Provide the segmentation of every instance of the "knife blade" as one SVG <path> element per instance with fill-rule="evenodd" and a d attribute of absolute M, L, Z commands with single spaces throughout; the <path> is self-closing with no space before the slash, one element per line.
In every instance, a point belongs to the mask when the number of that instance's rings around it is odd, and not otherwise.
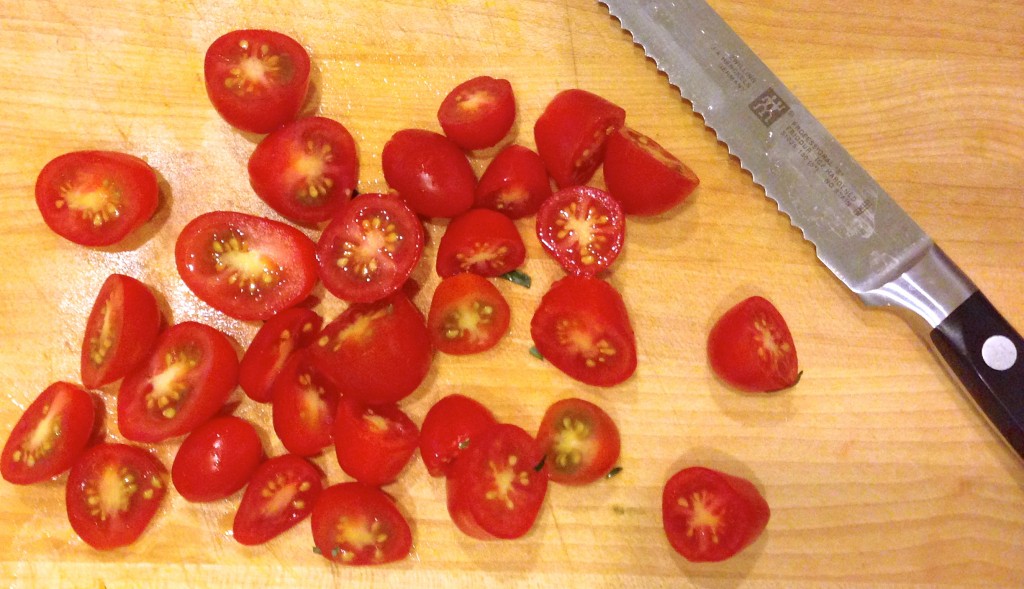
<path fill-rule="evenodd" d="M 988 421 L 1018 455 L 1024 459 L 1024 340 L 975 285 L 883 188 L 870 176 L 716 12 L 703 0 L 600 0 L 680 92 L 779 208 L 815 247 L 818 258 L 867 305 L 901 307 L 923 318 L 929 338 Z"/>

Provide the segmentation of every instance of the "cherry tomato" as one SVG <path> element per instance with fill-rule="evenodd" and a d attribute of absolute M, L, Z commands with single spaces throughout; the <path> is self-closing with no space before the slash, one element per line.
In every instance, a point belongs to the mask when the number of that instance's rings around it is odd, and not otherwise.
<path fill-rule="evenodd" d="M 534 124 L 534 134 L 537 150 L 552 177 L 560 188 L 584 184 L 590 179 L 603 161 L 607 137 L 624 125 L 626 113 L 622 108 L 595 94 L 579 89 L 570 89 L 557 93 Z"/>
<path fill-rule="evenodd" d="M 485 278 L 471 273 L 462 273 L 443 279 L 435 289 L 428 314 L 427 325 L 431 340 L 435 349 L 448 354 L 459 355 L 478 353 L 493 348 L 507 332 L 510 324 L 510 307 L 498 289 Z"/>
<path fill-rule="evenodd" d="M 419 431 L 416 425 L 396 404 L 368 405 L 346 396 L 339 404 L 333 428 L 333 437 L 337 460 L 342 470 L 360 482 L 373 486 L 380 486 L 393 482 L 405 467 L 418 445 Z"/>
<path fill-rule="evenodd" d="M 215 415 L 222 407 L 238 383 L 238 357 L 229 337 L 214 328 L 195 322 L 183 322 L 167 329 L 158 337 L 152 356 L 122 380 L 117 401 L 118 426 L 121 433 L 127 439 L 140 442 L 157 442 L 186 434 Z"/>
<path fill-rule="evenodd" d="M 621 203 L 625 213 L 639 215 L 655 215 L 665 212 L 680 203 L 693 192 L 699 183 L 699 179 L 690 168 L 652 139 L 630 128 L 623 127 L 608 138 L 603 167 L 606 185 L 610 194 Z"/>
<path fill-rule="evenodd" d="M 708 337 L 708 355 L 711 368 L 717 376 L 730 385 L 744 391 L 755 392 L 769 392 L 781 390 L 795 385 L 800 376 L 795 344 L 785 320 L 773 304 L 762 297 L 754 296 L 739 303 L 724 314 L 713 326 Z"/>
<path fill-rule="evenodd" d="M 272 387 L 273 409 L 272 417 L 274 430 L 284 446 L 289 452 L 302 456 L 313 456 L 332 443 L 331 432 L 340 396 L 337 387 L 323 375 L 314 363 L 311 349 L 304 349 L 292 354 Z"/>
<path fill-rule="evenodd" d="M 330 219 L 339 208 L 352 197 L 358 181 L 358 159 L 355 142 L 347 129 L 339 122 L 323 117 L 308 117 L 291 122 L 267 135 L 256 147 L 248 162 L 249 181 L 256 194 L 279 214 L 297 223 L 313 224 Z"/>
<path fill-rule="evenodd" d="M 618 429 L 611 417 L 600 407 L 586 400 L 575 398 L 568 398 L 556 402 L 548 408 L 543 417 L 537 435 L 537 440 L 546 453 L 550 480 L 567 485 L 585 485 L 606 476 L 616 464 L 620 453 L 620 437 Z"/>
<path fill-rule="evenodd" d="M 542 204 L 536 219 L 536 231 L 542 246 L 570 275 L 592 276 L 609 267 L 620 254 L 625 235 L 625 217 L 620 205 L 607 193 L 599 189 L 587 186 L 577 186 L 557 191 Z"/>
<path fill-rule="evenodd" d="M 542 204 L 551 194 L 551 181 L 542 159 L 535 152 L 524 146 L 512 144 L 501 150 L 489 164 L 480 179 L 475 191 L 475 207 L 495 210 L 513 219 L 517 219 L 534 215 Z"/>
<path fill-rule="evenodd" d="M 543 297 L 531 321 L 531 334 L 538 352 L 554 366 L 576 380 L 591 385 L 609 387 L 621 383 L 633 374 L 637 365 L 635 337 L 625 305 L 620 294 L 608 283 L 595 278 L 569 276 L 557 281 Z"/>
<path fill-rule="evenodd" d="M 265 320 L 305 299 L 311 292 L 317 281 L 315 245 L 304 233 L 285 223 L 237 212 L 217 211 L 200 215 L 183 228 L 176 242 L 175 255 L 178 272 L 184 282 L 200 299 L 221 312 L 240 320 Z"/>
<path fill-rule="evenodd" d="M 155 212 L 159 203 L 159 189 L 156 173 L 146 162 L 132 155 L 107 151 L 80 151 L 60 155 L 45 165 L 40 172 L 35 187 L 36 203 L 47 226 L 57 234 L 75 243 L 86 246 L 106 246 L 118 243 L 145 223 Z"/>
<path fill-rule="evenodd" d="M 472 209 L 452 219 L 438 245 L 436 264 L 437 274 L 443 278 L 463 272 L 471 272 L 487 277 L 496 277 L 516 269 L 524 262 L 526 253 L 524 243 L 513 221 L 500 213 L 486 209 Z"/>
<path fill-rule="evenodd" d="M 85 449 L 92 437 L 97 419 L 97 400 L 88 392 L 73 384 L 58 382 L 47 387 L 26 409 L 10 433 L 0 456 L 0 473 L 7 482 L 24 485 L 50 479 L 68 470 Z"/>
<path fill-rule="evenodd" d="M 168 476 L 166 468 L 158 459 L 139 447 L 114 443 L 102 443 L 87 449 L 71 468 L 66 485 L 66 508 L 69 521 L 76 534 L 92 547 L 102 551 L 132 544 L 141 535 L 155 514 L 167 492 Z"/>
<path fill-rule="evenodd" d="M 430 368 L 433 352 L 423 315 L 403 293 L 399 292 L 383 300 L 366 304 L 353 304 L 324 328 L 313 349 L 316 364 L 323 374 L 337 385 L 342 395 L 346 395 L 372 405 L 397 402 L 410 394 L 421 384 Z"/>
<path fill-rule="evenodd" d="M 770 509 L 764 498 L 754 485 L 746 479 L 703 467 L 689 467 L 679 471 L 667 481 L 663 491 L 662 510 L 664 531 L 674 550 L 691 562 L 716 562 L 730 558 L 754 542 L 766 527 L 770 517 Z"/>
<path fill-rule="evenodd" d="M 252 400 L 266 404 L 272 400 L 272 387 L 286 362 L 293 353 L 310 345 L 315 341 L 324 320 L 315 311 L 301 306 L 282 311 L 268 320 L 257 332 L 244 354 L 240 363 L 239 385 Z"/>
<path fill-rule="evenodd" d="M 113 274 L 107 278 L 101 287 L 87 320 L 82 347 L 80 367 L 83 385 L 91 390 L 122 378 L 150 354 L 163 323 L 163 319 L 154 296 L 146 285 L 128 276 Z"/>
<path fill-rule="evenodd" d="M 225 416 L 210 420 L 197 428 L 185 438 L 179 448 L 172 464 L 171 476 L 175 489 L 189 502 L 210 502 L 230 496 L 244 487 L 262 460 L 263 450 L 261 441 L 255 429 L 249 422 L 234 416 Z"/>
<path fill-rule="evenodd" d="M 453 462 L 467 449 L 474 444 L 476 439 L 497 423 L 491 411 L 477 401 L 459 394 L 451 394 L 437 401 L 428 411 L 422 423 L 419 445 L 421 457 L 428 472 L 432 477 L 447 476 Z"/>
<path fill-rule="evenodd" d="M 311 525 L 315 545 L 319 553 L 328 559 L 346 565 L 376 565 L 401 560 L 408 556 L 412 543 L 411 531 L 408 522 L 399 510 L 392 498 L 376 487 L 357 482 L 348 482 L 333 485 L 322 492 L 314 505 L 311 518 Z"/>
<path fill-rule="evenodd" d="M 486 76 L 479 76 L 466 81 L 455 87 L 442 101 L 437 114 L 438 121 L 446 136 L 464 150 L 474 150 L 492 147 L 501 141 L 510 131 L 515 121 L 516 109 L 514 94 L 511 84 L 506 79 L 497 79 Z"/>
<path fill-rule="evenodd" d="M 517 426 L 509 424 L 496 424 L 475 439 L 452 465 L 447 478 L 447 504 L 449 513 L 457 527 L 467 535 L 480 539 L 511 539 L 523 536 L 531 529 L 543 504 L 548 484 L 548 470 L 543 449 L 529 434 Z"/>
<path fill-rule="evenodd" d="M 473 203 L 476 178 L 473 169 L 466 156 L 456 144 L 443 135 L 430 131 L 418 129 L 405 129 L 394 134 L 384 146 L 381 157 L 383 172 L 388 185 L 398 193 L 416 213 L 425 217 L 450 218 L 469 210 Z"/>
<path fill-rule="evenodd" d="M 291 454 L 287 454 L 269 459 L 256 468 L 244 493 L 233 521 L 232 534 L 235 540 L 244 545 L 255 545 L 262 544 L 290 529 L 308 516 L 322 489 L 323 476 L 316 467 L 304 459 Z"/>
<path fill-rule="evenodd" d="M 379 300 L 399 290 L 409 277 L 421 258 L 424 242 L 423 225 L 406 203 L 394 195 L 364 194 L 341 207 L 332 221 L 323 231 L 317 245 L 318 271 L 325 286 L 333 295 L 350 302 L 370 302 Z"/>
<path fill-rule="evenodd" d="M 268 133 L 295 119 L 303 105 L 309 87 L 310 59 L 305 49 L 288 35 L 268 30 L 234 30 L 216 39 L 207 50 L 204 66 L 205 83 L 208 96 L 215 109 L 229 124 L 241 130 L 256 133 Z"/>

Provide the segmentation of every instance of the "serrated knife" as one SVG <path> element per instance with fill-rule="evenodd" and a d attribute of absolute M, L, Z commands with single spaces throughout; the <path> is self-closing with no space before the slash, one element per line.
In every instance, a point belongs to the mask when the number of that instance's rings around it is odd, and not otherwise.
<path fill-rule="evenodd" d="M 829 133 L 711 7 L 704 0 L 600 0 L 667 77 L 767 194 L 815 246 L 818 258 L 869 306 L 901 306 L 924 319 L 931 341 L 989 421 L 1020 457 L 1024 457 L 1024 340 L 970 280 Z"/>

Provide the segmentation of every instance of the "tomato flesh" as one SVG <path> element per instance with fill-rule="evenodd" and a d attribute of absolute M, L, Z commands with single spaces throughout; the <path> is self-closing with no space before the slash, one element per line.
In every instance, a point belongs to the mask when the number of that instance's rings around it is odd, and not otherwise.
<path fill-rule="evenodd" d="M 443 353 L 457 355 L 478 353 L 493 348 L 508 331 L 511 313 L 509 305 L 499 290 L 485 278 L 472 273 L 462 273 L 446 278 L 439 283 L 434 292 L 427 318 L 427 324 L 433 346 Z"/>
<path fill-rule="evenodd" d="M 611 417 L 600 407 L 584 399 L 571 398 L 558 401 L 549 407 L 542 419 L 537 436 L 538 443 L 545 449 L 548 460 L 550 480 L 567 485 L 581 485 L 588 484 L 605 477 L 615 465 L 619 457 L 621 444 L 619 431 Z"/>
<path fill-rule="evenodd" d="M 524 146 L 513 144 L 501 150 L 488 165 L 478 183 L 475 192 L 475 207 L 495 210 L 514 220 L 534 215 L 545 200 L 552 194 L 551 181 L 543 161 L 538 154 Z"/>
<path fill-rule="evenodd" d="M 452 394 L 444 397 L 431 406 L 422 422 L 419 445 L 421 457 L 428 472 L 433 477 L 446 476 L 455 460 L 467 449 L 474 444 L 474 440 L 497 423 L 493 413 L 478 401 L 459 394 Z"/>
<path fill-rule="evenodd" d="M 627 127 L 623 127 L 608 138 L 603 168 L 605 181 L 610 194 L 620 202 L 625 213 L 636 215 L 656 215 L 667 211 L 685 200 L 698 187 L 699 179 L 689 167 L 651 138 Z"/>
<path fill-rule="evenodd" d="M 585 184 L 590 179 L 603 161 L 607 137 L 623 126 L 626 114 L 622 108 L 596 94 L 580 89 L 568 89 L 557 94 L 549 103 L 534 125 L 534 135 L 538 153 L 543 160 L 550 174 L 560 188 Z"/>
<path fill-rule="evenodd" d="M 577 186 L 557 191 L 542 204 L 536 219 L 536 231 L 542 246 L 569 274 L 581 276 L 593 276 L 609 267 L 619 255 L 625 238 L 625 216 L 619 203 L 606 192 L 589 186 Z"/>
<path fill-rule="evenodd" d="M 250 399 L 266 404 L 272 400 L 272 388 L 276 379 L 293 353 L 311 345 L 316 339 L 323 321 L 322 317 L 310 308 L 295 307 L 283 311 L 271 318 L 259 329 L 246 350 L 240 363 L 239 384 Z"/>
<path fill-rule="evenodd" d="M 99 292 L 88 317 L 82 347 L 80 366 L 82 382 L 85 387 L 94 389 L 122 378 L 149 355 L 163 324 L 163 318 L 153 294 L 146 285 L 128 276 L 113 274 L 106 279 Z"/>
<path fill-rule="evenodd" d="M 335 484 L 321 492 L 312 510 L 311 523 L 314 542 L 318 552 L 327 559 L 346 565 L 370 565 L 383 564 L 404 559 L 410 553 L 412 542 L 411 530 L 407 521 L 391 498 L 378 488 L 357 482 Z"/>
<path fill-rule="evenodd" d="M 388 185 L 399 194 L 417 214 L 426 217 L 451 218 L 469 210 L 473 203 L 477 178 L 466 156 L 456 144 L 443 135 L 422 129 L 403 129 L 394 134 L 384 146 L 381 157 L 383 172 Z"/>
<path fill-rule="evenodd" d="M 334 423 L 333 434 L 336 458 L 343 471 L 358 481 L 373 486 L 380 486 L 393 482 L 405 467 L 418 445 L 419 431 L 414 422 L 395 404 L 368 405 L 347 397 L 341 400 Z"/>
<path fill-rule="evenodd" d="M 332 443 L 331 432 L 339 400 L 339 390 L 316 366 L 310 349 L 303 349 L 291 355 L 275 382 L 272 389 L 273 409 L 272 419 L 275 433 L 289 452 L 302 456 L 313 456 Z"/>
<path fill-rule="evenodd" d="M 316 467 L 304 459 L 291 454 L 287 454 L 269 459 L 257 467 L 244 493 L 233 521 L 232 535 L 236 541 L 244 545 L 254 545 L 263 544 L 291 528 L 309 516 L 323 486 L 323 476 Z"/>
<path fill-rule="evenodd" d="M 751 392 L 771 392 L 789 388 L 796 384 L 800 376 L 795 344 L 785 319 L 773 304 L 763 297 L 755 296 L 742 301 L 722 315 L 712 328 L 708 337 L 708 357 L 713 372 L 726 383 L 740 390 Z"/>
<path fill-rule="evenodd" d="M 513 89 L 508 80 L 494 78 L 487 76 L 479 76 L 466 81 L 455 87 L 443 100 L 437 114 L 438 121 L 446 136 L 463 149 L 468 150 L 484 149 L 496 145 L 509 133 L 515 121 L 516 111 Z"/>
<path fill-rule="evenodd" d="M 436 271 L 441 278 L 453 276 L 461 272 L 471 272 L 487 277 L 496 277 L 516 269 L 524 262 L 526 253 L 525 246 L 515 224 L 506 216 L 488 209 L 473 209 L 451 220 L 438 246 L 436 261 Z"/>
<path fill-rule="evenodd" d="M 201 425 L 186 437 L 179 448 L 172 464 L 171 476 L 175 489 L 189 502 L 211 502 L 230 496 L 244 487 L 263 458 L 262 443 L 255 429 L 249 422 L 233 415 L 213 419 Z"/>

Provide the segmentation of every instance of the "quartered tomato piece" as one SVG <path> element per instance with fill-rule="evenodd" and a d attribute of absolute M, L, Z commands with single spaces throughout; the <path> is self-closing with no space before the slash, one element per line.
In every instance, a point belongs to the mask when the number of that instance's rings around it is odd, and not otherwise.
<path fill-rule="evenodd" d="M 226 416 L 213 419 L 201 425 L 186 437 L 180 446 L 172 463 L 171 476 L 175 489 L 189 502 L 211 502 L 230 496 L 244 487 L 263 458 L 264 454 L 261 440 L 254 427 L 248 422 L 236 416 Z"/>
<path fill-rule="evenodd" d="M 328 559 L 346 565 L 368 565 L 383 564 L 404 559 L 410 553 L 412 542 L 411 530 L 407 521 L 391 498 L 378 488 L 357 482 L 335 484 L 321 492 L 314 506 L 311 518 L 311 525 L 315 545 L 319 553 Z"/>
<path fill-rule="evenodd" d="M 651 138 L 627 127 L 623 127 L 608 138 L 603 168 L 606 185 L 610 194 L 621 203 L 625 214 L 646 215 L 656 215 L 666 211 L 680 203 L 693 192 L 700 182 L 691 169 Z"/>
<path fill-rule="evenodd" d="M 521 537 L 531 529 L 543 504 L 548 484 L 548 470 L 543 449 L 529 434 L 517 426 L 509 424 L 497 424 L 477 437 L 453 464 L 447 479 L 447 504 L 449 513 L 457 527 L 466 534 L 479 539 L 509 539 Z"/>
<path fill-rule="evenodd" d="M 573 378 L 587 384 L 608 387 L 621 383 L 634 373 L 637 362 L 635 337 L 622 296 L 608 283 L 595 278 L 569 276 L 557 281 L 543 297 L 531 321 L 531 334 L 538 352 L 553 365 Z"/>
<path fill-rule="evenodd" d="M 268 320 L 258 331 L 249 345 L 240 363 L 239 385 L 252 400 L 266 404 L 272 400 L 272 386 L 286 363 L 293 353 L 312 344 L 318 335 L 323 319 L 313 310 L 301 306 L 282 311 Z"/>
<path fill-rule="evenodd" d="M 663 491 L 662 512 L 665 533 L 674 550 L 691 562 L 714 562 L 728 559 L 754 542 L 766 527 L 770 517 L 770 509 L 764 498 L 754 485 L 746 479 L 703 467 L 689 467 L 678 472 L 667 481 Z"/>
<path fill-rule="evenodd" d="M 375 194 L 364 194 L 342 206 L 321 235 L 317 245 L 318 272 L 325 286 L 333 295 L 350 302 L 373 302 L 399 290 L 409 277 L 421 257 L 424 243 L 424 234 L 421 222 L 404 201 L 393 195 Z"/>
<path fill-rule="evenodd" d="M 293 527 L 309 515 L 322 489 L 323 476 L 316 467 L 304 459 L 291 454 L 287 454 L 269 459 L 257 468 L 246 488 L 233 521 L 232 534 L 235 540 L 244 545 L 256 545 L 264 543 Z"/>
<path fill-rule="evenodd" d="M 201 215 L 182 228 L 175 247 L 176 265 L 182 280 L 204 302 L 232 317 L 243 320 L 265 320 L 305 299 L 311 292 L 317 281 L 315 244 L 304 233 L 285 223 L 237 212 L 216 211 Z"/>
<path fill-rule="evenodd" d="M 471 272 L 487 277 L 496 277 L 516 269 L 523 263 L 526 253 L 524 244 L 517 228 L 510 218 L 489 209 L 473 209 L 452 219 L 438 245 L 436 265 L 437 274 L 443 278 L 463 272 Z"/>
<path fill-rule="evenodd" d="M 113 273 L 102 285 L 87 320 L 82 348 L 80 366 L 83 385 L 91 389 L 113 382 L 123 377 L 138 364 L 149 356 L 163 323 L 163 319 L 154 296 L 146 285 L 128 276 Z"/>
<path fill-rule="evenodd" d="M 393 482 L 405 467 L 418 445 L 419 431 L 416 425 L 396 404 L 368 405 L 346 396 L 340 401 L 333 429 L 333 436 L 336 456 L 341 469 L 350 476 L 363 483 L 374 486 L 380 486 Z"/>
<path fill-rule="evenodd" d="M 470 273 L 463 273 L 443 279 L 435 289 L 428 314 L 427 323 L 432 343 L 437 350 L 449 354 L 459 355 L 477 353 L 492 348 L 508 331 L 510 320 L 510 307 L 500 291 L 484 277 Z"/>
<path fill-rule="evenodd" d="M 339 122 L 323 117 L 307 117 L 289 123 L 266 136 L 256 147 L 248 161 L 248 171 L 251 185 L 257 195 L 279 214 L 297 223 L 312 224 L 330 219 L 339 208 L 352 197 L 358 181 L 358 159 L 355 143 L 349 131 Z"/>
<path fill-rule="evenodd" d="M 513 144 L 501 150 L 488 165 L 480 179 L 475 191 L 475 207 L 495 210 L 513 219 L 517 219 L 534 215 L 542 204 L 552 193 L 551 182 L 543 161 L 538 154 L 524 146 Z"/>
<path fill-rule="evenodd" d="M 156 173 L 147 163 L 137 157 L 122 153 L 106 151 L 81 151 L 63 154 L 47 163 L 40 172 L 35 187 L 36 202 L 46 224 L 57 234 L 75 243 L 86 246 L 108 246 L 119 242 L 147 221 L 155 212 L 159 203 L 159 190 Z"/>
<path fill-rule="evenodd" d="M 141 535 L 155 514 L 167 492 L 168 476 L 166 468 L 159 460 L 141 448 L 124 444 L 102 443 L 88 449 L 71 468 L 66 485 L 66 507 L 69 521 L 76 534 L 92 547 L 102 551 L 132 544 Z"/>
<path fill-rule="evenodd" d="M 437 114 L 438 121 L 446 136 L 465 150 L 474 150 L 492 147 L 501 141 L 510 131 L 515 121 L 516 108 L 513 90 L 508 80 L 481 76 L 466 81 L 455 87 L 442 101 Z"/>
<path fill-rule="evenodd" d="M 332 444 L 331 434 L 340 396 L 337 388 L 314 363 L 311 349 L 304 349 L 292 354 L 272 387 L 273 411 L 273 425 L 275 433 L 289 452 L 302 456 L 313 456 Z"/>
<path fill-rule="evenodd" d="M 584 184 L 590 179 L 603 161 L 607 137 L 624 125 L 626 113 L 622 108 L 595 94 L 579 89 L 570 89 L 558 93 L 551 101 L 535 123 L 534 134 L 537 150 L 552 177 L 560 188 Z"/>
<path fill-rule="evenodd" d="M 52 478 L 67 470 L 85 449 L 93 434 L 97 418 L 97 401 L 91 394 L 79 387 L 69 383 L 57 382 L 46 388 L 26 409 L 12 430 L 0 456 L 0 473 L 6 481 L 16 484 L 29 484 Z"/>
<path fill-rule="evenodd" d="M 394 134 L 384 146 L 381 157 L 383 172 L 388 185 L 399 194 L 417 214 L 427 217 L 451 218 L 468 210 L 473 205 L 476 176 L 466 156 L 459 146 L 443 135 L 430 131 L 418 129 L 405 129 Z"/>
<path fill-rule="evenodd" d="M 621 445 L 619 431 L 611 417 L 600 407 L 586 400 L 575 398 L 569 398 L 558 401 L 549 407 L 543 416 L 537 436 L 538 443 L 546 450 L 550 480 L 567 485 L 581 485 L 593 482 L 607 475 L 615 465 L 619 457 Z"/>
<path fill-rule="evenodd" d="M 268 133 L 296 118 L 303 104 L 309 87 L 310 59 L 305 49 L 291 37 L 277 32 L 265 30 L 236 30 L 228 33 L 215 40 L 208 49 L 205 57 L 204 74 L 207 93 L 215 109 L 231 125 L 241 130 L 256 133 Z"/>
<path fill-rule="evenodd" d="M 127 439 L 140 442 L 156 442 L 186 434 L 215 415 L 225 403 L 237 384 L 238 374 L 238 357 L 228 336 L 209 326 L 194 322 L 183 322 L 167 329 L 158 338 L 154 351 L 148 360 L 138 367 L 122 381 L 118 395 L 117 407 L 119 431 Z"/>
<path fill-rule="evenodd" d="M 784 318 L 773 304 L 762 297 L 754 296 L 739 303 L 724 314 L 713 326 L 708 337 L 708 356 L 711 367 L 715 374 L 732 386 L 748 392 L 769 392 L 781 390 L 795 385 L 800 377 L 795 343 Z"/>
<path fill-rule="evenodd" d="M 536 219 L 536 231 L 542 246 L 570 275 L 592 276 L 609 267 L 620 254 L 625 235 L 625 216 L 619 203 L 607 193 L 599 189 L 587 186 L 577 186 L 557 191 L 542 204 Z"/>
<path fill-rule="evenodd" d="M 420 454 L 429 474 L 434 477 L 447 476 L 453 462 L 466 450 L 474 444 L 476 439 L 497 423 L 493 413 L 479 402 L 460 394 L 451 394 L 437 401 L 428 411 L 422 423 L 419 446 Z"/>

